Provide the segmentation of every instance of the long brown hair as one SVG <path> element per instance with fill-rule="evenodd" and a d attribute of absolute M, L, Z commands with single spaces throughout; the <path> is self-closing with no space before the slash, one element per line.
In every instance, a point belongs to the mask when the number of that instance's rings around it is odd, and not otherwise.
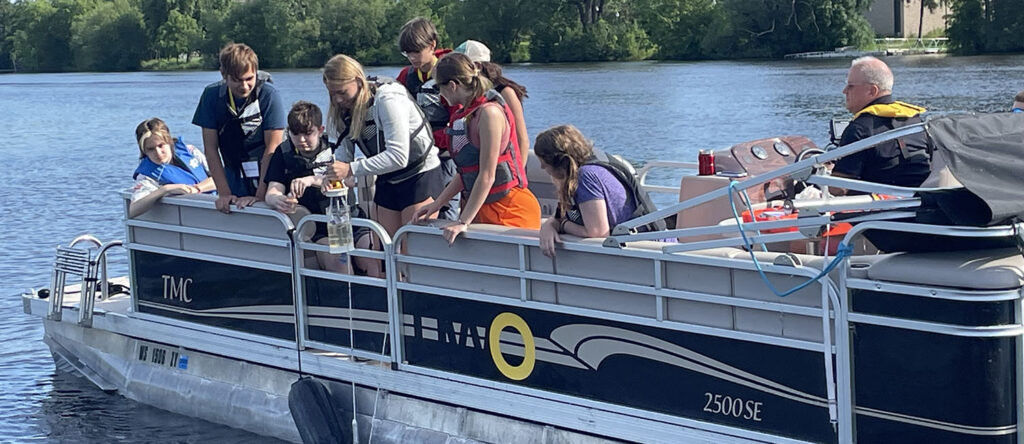
<path fill-rule="evenodd" d="M 571 125 L 560 125 L 546 130 L 538 134 L 533 149 L 538 158 L 555 170 L 562 172 L 564 176 L 564 185 L 558 194 L 561 209 L 564 216 L 574 202 L 573 196 L 577 190 L 579 170 L 584 163 L 593 156 L 593 144 L 575 127 Z"/>
<path fill-rule="evenodd" d="M 347 129 L 349 130 L 349 139 L 358 139 L 365 124 L 372 93 L 371 89 L 362 66 L 354 59 L 346 55 L 338 54 L 329 59 L 323 69 L 323 81 L 325 86 L 329 83 L 341 83 L 351 81 L 356 81 L 360 89 L 352 109 L 344 109 L 339 106 L 331 98 L 328 113 L 328 120 L 332 129 L 340 135 Z M 350 127 L 345 122 L 346 117 L 350 118 Z"/>
<path fill-rule="evenodd" d="M 501 66 L 492 62 L 475 62 L 481 74 L 492 82 L 495 88 L 504 87 L 508 87 L 512 89 L 520 100 L 527 98 L 528 96 L 526 87 L 503 76 L 503 72 Z"/>
<path fill-rule="evenodd" d="M 492 88 L 492 84 L 490 80 L 481 75 L 475 64 L 466 55 L 459 53 L 448 53 L 439 60 L 435 69 L 435 81 L 439 86 L 452 81 L 470 88 L 473 99 L 483 96 L 488 90 Z"/>

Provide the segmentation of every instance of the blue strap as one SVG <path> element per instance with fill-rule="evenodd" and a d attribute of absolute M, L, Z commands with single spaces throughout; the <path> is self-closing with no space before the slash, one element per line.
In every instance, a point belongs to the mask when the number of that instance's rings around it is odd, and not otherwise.
<path fill-rule="evenodd" d="M 845 258 L 852 255 L 853 251 L 852 247 L 848 244 L 842 243 L 838 246 L 837 253 L 831 262 L 816 276 L 782 293 L 774 287 L 767 277 L 754 253 L 752 245 L 747 237 L 743 228 L 743 222 L 738 213 L 734 199 L 734 194 L 739 183 L 735 180 L 730 182 L 729 187 L 729 200 L 733 215 L 743 241 L 756 269 L 768 288 L 779 297 L 785 297 L 796 292 L 801 290 L 822 278 L 835 269 Z"/>

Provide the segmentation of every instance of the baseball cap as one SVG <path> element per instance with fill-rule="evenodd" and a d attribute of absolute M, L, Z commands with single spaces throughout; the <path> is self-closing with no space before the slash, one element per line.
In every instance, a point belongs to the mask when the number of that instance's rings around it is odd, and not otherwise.
<path fill-rule="evenodd" d="M 489 62 L 491 53 L 488 47 L 480 42 L 473 40 L 467 40 L 454 49 L 455 52 L 463 53 L 474 62 Z"/>

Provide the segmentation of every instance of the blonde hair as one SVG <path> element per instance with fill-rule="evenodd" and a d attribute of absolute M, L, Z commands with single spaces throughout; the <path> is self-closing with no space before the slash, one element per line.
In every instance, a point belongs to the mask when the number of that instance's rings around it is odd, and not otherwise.
<path fill-rule="evenodd" d="M 144 150 L 144 145 L 147 140 L 152 137 L 158 137 L 165 143 L 173 145 L 174 141 L 165 122 L 158 118 L 153 117 L 142 122 L 137 126 L 135 133 L 140 153 L 140 159 L 146 157 Z"/>
<path fill-rule="evenodd" d="M 435 69 L 435 81 L 439 86 L 447 83 L 453 81 L 459 84 L 467 86 L 471 90 L 473 99 L 483 96 L 486 92 L 492 88 L 492 84 L 490 80 L 481 75 L 474 62 L 465 54 L 452 52 L 447 54 L 440 59 Z"/>
<path fill-rule="evenodd" d="M 343 109 L 331 99 L 328 114 L 328 121 L 332 129 L 340 135 L 348 128 L 350 139 L 358 139 L 364 127 L 371 98 L 373 93 L 367 80 L 362 66 L 354 59 L 346 55 L 338 54 L 329 59 L 323 69 L 323 84 L 353 81 L 358 82 L 359 90 L 352 109 Z M 350 118 L 350 127 L 345 122 L 345 118 Z"/>
<path fill-rule="evenodd" d="M 536 155 L 553 169 L 561 171 L 565 174 L 564 186 L 559 192 L 559 201 L 563 216 L 567 212 L 574 202 L 573 196 L 577 190 L 579 170 L 584 163 L 593 156 L 593 144 L 575 127 L 571 125 L 560 125 L 546 130 L 538 134 L 533 148 Z"/>

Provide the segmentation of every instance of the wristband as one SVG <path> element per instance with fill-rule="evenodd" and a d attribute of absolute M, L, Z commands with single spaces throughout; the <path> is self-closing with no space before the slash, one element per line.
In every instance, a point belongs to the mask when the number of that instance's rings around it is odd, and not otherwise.
<path fill-rule="evenodd" d="M 558 226 L 558 232 L 561 233 L 565 233 L 565 226 L 568 221 L 568 219 L 561 219 L 561 220 Z"/>

